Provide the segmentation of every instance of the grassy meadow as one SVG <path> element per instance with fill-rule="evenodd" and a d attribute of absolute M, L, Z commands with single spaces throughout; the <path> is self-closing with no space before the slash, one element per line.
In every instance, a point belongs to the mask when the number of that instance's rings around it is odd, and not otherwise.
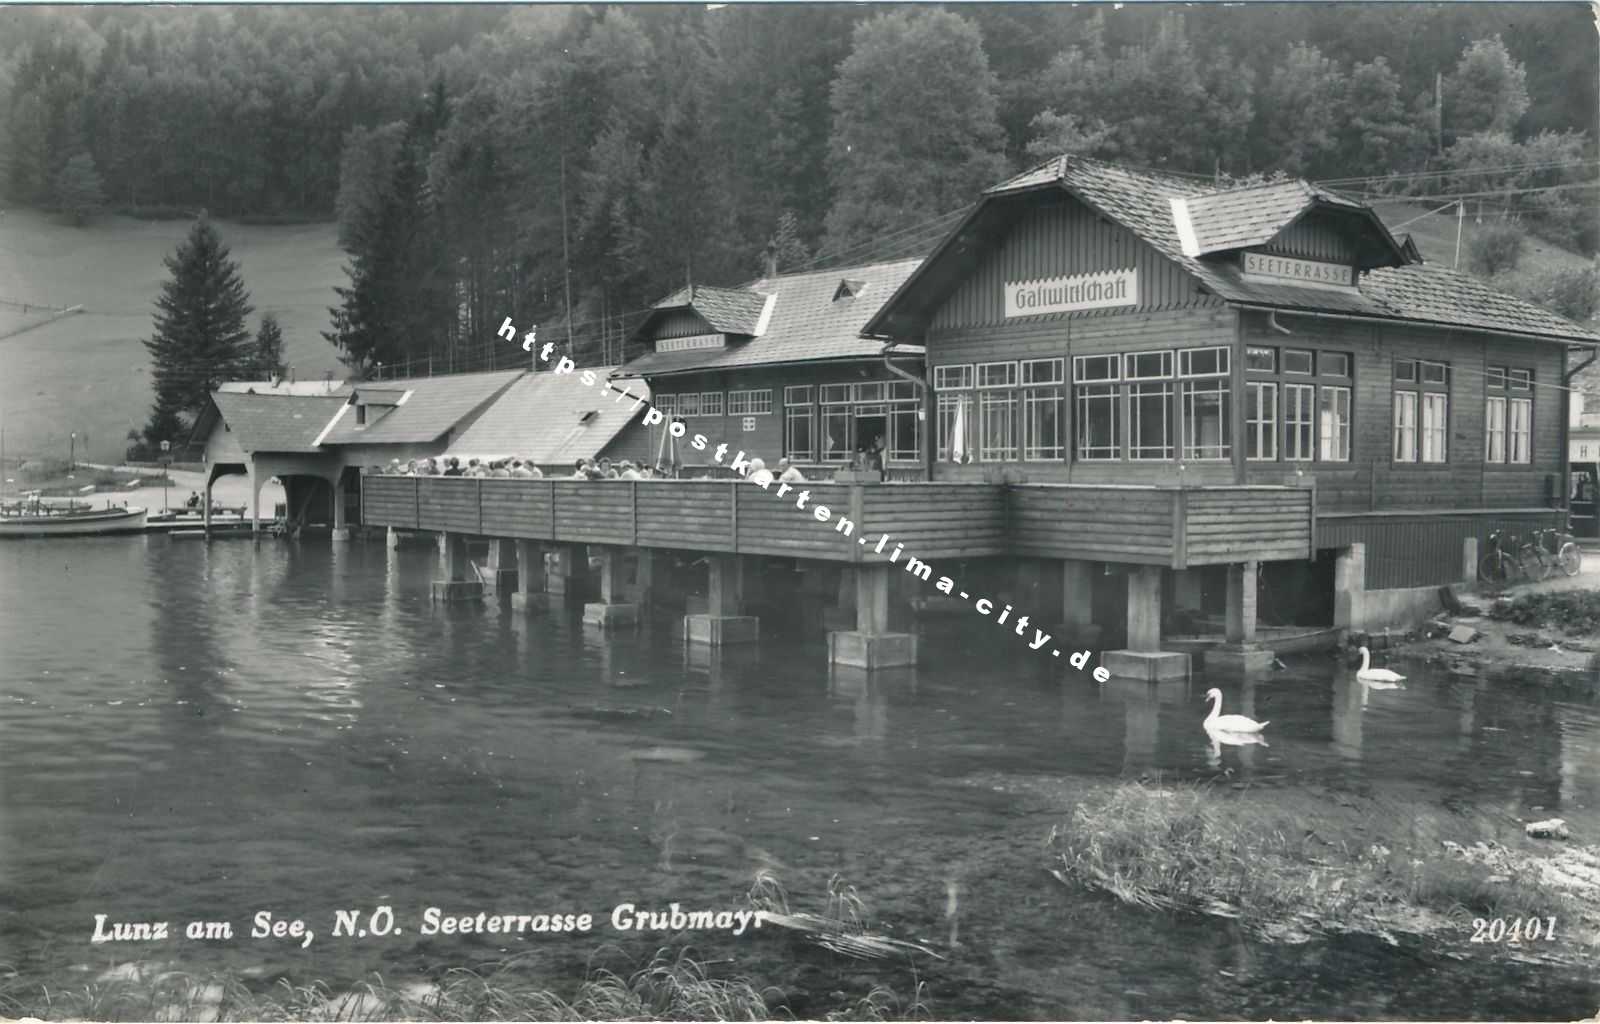
<path fill-rule="evenodd" d="M 1378 202 L 1373 205 L 1383 221 L 1397 237 L 1410 233 L 1426 263 L 1452 268 L 1456 257 L 1457 213 L 1453 206 L 1441 212 L 1429 213 L 1438 203 L 1415 204 L 1396 202 Z M 1549 270 L 1587 266 L 1590 261 L 1580 254 L 1563 248 L 1529 232 L 1518 268 L 1505 274 L 1506 282 L 1515 283 L 1520 277 Z M 1485 207 L 1480 224 L 1474 203 L 1469 201 L 1461 228 L 1460 269 L 1466 272 L 1471 244 L 1479 231 L 1499 223 L 1500 213 Z"/>
<path fill-rule="evenodd" d="M 0 215 L 0 301 L 62 307 L 83 305 L 84 311 L 17 334 L 11 332 L 48 315 L 0 304 L 0 413 L 7 455 L 32 454 L 67 457 L 70 432 L 78 433 L 78 459 L 120 462 L 128 428 L 143 426 L 152 404 L 148 354 L 140 342 L 151 333 L 154 302 L 167 275 L 163 261 L 187 235 L 189 221 L 145 221 L 111 215 L 83 228 L 68 227 L 52 214 L 12 207 Z M 277 313 L 283 330 L 286 358 L 302 380 L 341 370 L 333 349 L 318 333 L 328 325 L 327 308 L 335 302 L 333 287 L 346 283 L 334 225 L 244 226 L 221 221 L 218 228 L 239 264 L 255 310 L 249 323 L 253 332 L 262 312 Z"/>

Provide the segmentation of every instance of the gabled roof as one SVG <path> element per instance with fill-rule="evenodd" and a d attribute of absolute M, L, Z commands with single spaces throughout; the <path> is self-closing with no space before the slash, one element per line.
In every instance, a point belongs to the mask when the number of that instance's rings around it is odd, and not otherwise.
<path fill-rule="evenodd" d="M 585 386 L 572 374 L 528 373 L 506 390 L 450 445 L 446 454 L 464 458 L 518 456 L 542 464 L 569 464 L 580 458 L 594 458 L 617 436 L 645 413 L 646 405 L 618 393 L 624 386 L 620 381 L 615 391 L 599 386 Z M 630 382 L 625 386 L 629 394 L 649 402 L 650 390 L 644 382 Z M 603 378 L 611 373 L 613 367 L 588 367 Z"/>
<path fill-rule="evenodd" d="M 617 370 L 618 376 L 640 376 L 826 360 L 878 358 L 884 343 L 861 337 L 862 326 L 919 266 L 918 259 L 762 278 L 742 289 L 749 294 L 774 298 L 764 333 L 748 342 L 726 348 L 655 353 L 647 353 Z M 842 280 L 860 284 L 853 295 L 836 296 Z M 902 352 L 921 351 L 913 346 L 902 346 Z"/>
<path fill-rule="evenodd" d="M 692 285 L 679 290 L 656 304 L 653 308 L 656 312 L 678 309 L 691 309 L 717 332 L 746 336 L 759 334 L 761 318 L 766 305 L 766 296 L 746 289 Z M 640 331 L 656 317 L 653 313 L 640 327 Z"/>
<path fill-rule="evenodd" d="M 352 388 L 348 382 L 340 380 L 311 380 L 291 381 L 285 378 L 277 381 L 229 381 L 220 383 L 217 388 L 219 392 L 310 396 L 347 395 Z"/>
<path fill-rule="evenodd" d="M 345 399 L 337 396 L 309 396 L 237 393 L 218 390 L 210 396 L 214 405 L 242 448 L 248 453 L 265 452 L 287 452 L 300 453 L 317 451 L 315 440 L 344 404 Z M 203 416 L 208 426 L 211 418 Z"/>
<path fill-rule="evenodd" d="M 509 370 L 375 382 L 383 392 L 400 391 L 408 394 L 403 404 L 370 412 L 366 426 L 358 426 L 355 417 L 345 409 L 323 439 L 325 445 L 355 444 L 426 443 L 435 441 L 467 419 L 502 392 L 525 371 Z"/>
<path fill-rule="evenodd" d="M 354 399 L 357 403 L 372 405 L 397 405 L 402 401 L 407 393 L 406 389 L 378 387 L 361 384 L 354 389 Z"/>
<path fill-rule="evenodd" d="M 1087 158 L 1061 156 L 987 189 L 979 203 L 863 327 L 864 333 L 882 337 L 919 333 L 927 318 L 992 245 L 1025 213 L 1032 194 L 1060 189 L 1125 228 L 1192 275 L 1203 289 L 1232 304 L 1339 313 L 1446 326 L 1461 326 L 1590 342 L 1598 337 L 1588 329 L 1443 268 L 1405 262 L 1405 251 L 1369 209 L 1353 200 L 1304 183 L 1284 183 L 1227 190 L 1154 172 L 1140 171 Z M 1349 209 L 1376 224 L 1395 254 L 1394 265 L 1373 267 L 1360 277 L 1357 290 L 1268 283 L 1244 277 L 1237 265 L 1190 253 L 1215 251 L 1199 241 L 1202 234 L 1213 245 L 1250 246 L 1302 199 L 1301 216 L 1320 207 Z M 1198 201 L 1202 225 L 1195 226 L 1193 208 Z M 1180 233 L 1179 218 L 1188 210 L 1189 222 Z M 1195 237 L 1187 248 L 1181 235 L 1192 231 Z"/>

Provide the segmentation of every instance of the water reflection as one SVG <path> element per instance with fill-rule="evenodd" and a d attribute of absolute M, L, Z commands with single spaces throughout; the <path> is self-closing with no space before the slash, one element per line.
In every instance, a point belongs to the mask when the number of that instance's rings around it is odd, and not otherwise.
<path fill-rule="evenodd" d="M 1593 698 L 1556 700 L 1528 687 L 1415 672 L 1408 689 L 1368 693 L 1347 668 L 1311 661 L 1256 679 L 1095 684 L 1087 674 L 1006 654 L 955 624 L 929 632 L 922 666 L 872 674 L 827 666 L 820 634 L 720 649 L 684 645 L 676 623 L 663 619 L 605 636 L 582 629 L 577 605 L 529 615 L 503 604 L 432 606 L 433 548 L 222 542 L 208 546 L 138 538 L 72 546 L 0 545 L 0 709 L 6 709 L 0 767 L 0 942 L 24 976 L 58 984 L 71 964 L 95 958 L 77 924 L 100 912 L 228 919 L 283 902 L 308 916 L 375 900 L 487 910 L 528 894 L 563 905 L 601 908 L 620 897 L 737 905 L 757 870 L 774 871 L 799 904 L 816 911 L 832 874 L 843 874 L 894 933 L 948 944 L 949 960 L 931 969 L 937 1016 L 1206 1016 L 1459 1015 L 1468 976 L 1486 992 L 1472 1013 L 1552 1016 L 1571 1002 L 1571 983 L 1526 985 L 1478 966 L 1422 997 L 1414 965 L 1330 944 L 1265 948 L 1234 929 L 1126 909 L 1060 885 L 1040 890 L 1040 841 L 1088 783 L 1127 775 L 1210 780 L 1222 771 L 1266 785 L 1338 784 L 1435 803 L 1416 827 L 1447 834 L 1463 808 L 1508 823 L 1560 814 L 1581 834 L 1600 827 L 1600 712 Z M 183 969 L 252 968 L 301 981 L 481 960 L 499 949 L 411 936 L 389 945 L 266 949 L 246 943 L 177 951 Z M 767 942 L 707 949 L 774 984 L 814 988 L 816 964 Z M 1267 745 L 1215 743 L 1204 729 L 1203 686 L 1220 686 L 1227 711 L 1271 721 Z"/>

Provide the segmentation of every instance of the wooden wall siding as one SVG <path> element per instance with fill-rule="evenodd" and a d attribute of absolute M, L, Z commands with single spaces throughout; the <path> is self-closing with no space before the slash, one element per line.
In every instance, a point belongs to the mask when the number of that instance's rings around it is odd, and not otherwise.
<path fill-rule="evenodd" d="M 631 481 L 611 480 L 589 481 L 560 480 L 552 482 L 555 506 L 554 540 L 594 543 L 634 543 L 634 491 Z"/>
<path fill-rule="evenodd" d="M 1316 479 L 1319 510 L 1534 508 L 1547 502 L 1545 476 L 1554 475 L 1558 492 L 1563 457 L 1560 435 L 1564 406 L 1560 384 L 1563 351 L 1558 345 L 1401 325 L 1366 325 L 1281 314 L 1278 321 L 1294 333 L 1286 335 L 1270 329 L 1265 314 L 1247 312 L 1244 323 L 1244 343 L 1353 353 L 1354 360 L 1352 446 L 1350 463 L 1246 463 L 1247 483 L 1296 484 Z M 1451 364 L 1449 462 L 1440 465 L 1398 464 L 1392 461 L 1393 361 L 1396 357 L 1439 360 Z M 1534 370 L 1532 460 L 1530 465 L 1489 465 L 1484 462 L 1485 373 L 1488 365 L 1506 365 Z"/>
<path fill-rule="evenodd" d="M 418 485 L 418 506 L 417 525 L 419 529 L 474 534 L 481 533 L 479 493 L 480 478 L 451 477 L 420 481 Z"/>
<path fill-rule="evenodd" d="M 662 315 L 655 325 L 651 333 L 657 338 L 670 338 L 717 333 L 710 325 L 697 314 L 689 310 L 676 310 Z"/>
<path fill-rule="evenodd" d="M 732 485 L 708 481 L 653 480 L 637 482 L 636 541 L 640 546 L 725 551 L 733 550 L 733 513 L 734 491 Z"/>
<path fill-rule="evenodd" d="M 1353 265 L 1358 257 L 1348 227 L 1341 228 L 1333 218 L 1312 214 L 1284 229 L 1279 235 L 1261 248 L 1265 251 L 1290 257 Z"/>
<path fill-rule="evenodd" d="M 1402 513 L 1318 516 L 1316 542 L 1319 549 L 1338 549 L 1354 543 L 1365 543 L 1365 588 L 1372 590 L 1435 586 L 1460 582 L 1464 576 L 1464 540 L 1469 537 L 1478 537 L 1480 555 L 1487 550 L 1487 534 L 1496 529 L 1524 535 L 1534 529 L 1560 525 L 1560 510 L 1486 511 L 1446 515 L 1409 515 Z"/>
<path fill-rule="evenodd" d="M 733 486 L 737 501 L 737 551 L 744 553 L 827 559 L 837 561 L 852 560 L 857 553 L 849 548 L 860 548 L 855 539 L 861 535 L 862 523 L 855 522 L 853 535 L 847 540 L 835 528 L 840 517 L 851 518 L 850 486 L 842 484 L 806 484 L 780 498 L 776 496 L 777 487 L 766 491 L 748 481 Z M 817 521 L 812 510 L 825 505 L 831 514 L 827 523 Z M 806 510 L 796 507 L 797 495 L 802 489 L 811 491 Z"/>
<path fill-rule="evenodd" d="M 407 529 L 416 529 L 418 522 L 418 507 L 419 477 L 368 476 L 362 479 L 360 490 L 362 523 L 369 525 L 386 525 Z"/>
<path fill-rule="evenodd" d="M 482 532 L 489 536 L 531 538 L 553 536 L 555 507 L 553 493 L 557 481 L 520 479 L 496 480 L 481 489 Z"/>
<path fill-rule="evenodd" d="M 1172 564 L 1175 538 L 1173 492 L 1133 487 L 1029 484 L 1011 488 L 1009 515 L 1011 546 L 1016 553 L 1044 557 L 1164 565 Z"/>
<path fill-rule="evenodd" d="M 1241 561 L 1240 551 L 1247 551 L 1249 558 L 1264 561 L 1309 558 L 1312 543 L 1313 507 L 1310 489 L 1227 488 L 1223 489 L 1193 489 L 1182 491 L 1184 518 L 1181 558 L 1185 565 L 1225 564 Z"/>
<path fill-rule="evenodd" d="M 898 486 L 862 488 L 862 520 L 870 534 L 870 546 L 876 546 L 877 536 L 886 532 L 891 535 L 886 550 L 903 541 L 906 553 L 922 559 L 979 557 L 1009 553 L 1010 546 L 1007 534 L 1007 506 L 1012 497 L 1002 487 L 951 483 L 927 483 Z"/>
<path fill-rule="evenodd" d="M 1138 275 L 1139 311 L 1221 305 L 1215 298 L 1201 293 L 1193 276 L 1126 229 L 1098 215 L 1068 196 L 1043 202 L 1019 220 L 1000 243 L 984 257 L 931 318 L 931 329 L 1005 323 L 1003 288 L 1006 283 L 1137 267 Z M 1115 309 L 1029 317 L 1022 322 L 1058 322 L 1064 319 L 1097 319 L 1118 313 Z"/>

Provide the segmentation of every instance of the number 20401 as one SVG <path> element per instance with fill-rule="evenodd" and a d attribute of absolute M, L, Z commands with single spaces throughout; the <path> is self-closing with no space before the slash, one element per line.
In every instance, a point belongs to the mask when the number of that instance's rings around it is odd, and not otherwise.
<path fill-rule="evenodd" d="M 1472 922 L 1473 928 L 1472 943 L 1491 943 L 1544 940 L 1551 941 L 1555 940 L 1556 917 L 1543 918 L 1534 917 L 1506 919 L 1498 918 L 1490 920 L 1475 917 Z"/>

